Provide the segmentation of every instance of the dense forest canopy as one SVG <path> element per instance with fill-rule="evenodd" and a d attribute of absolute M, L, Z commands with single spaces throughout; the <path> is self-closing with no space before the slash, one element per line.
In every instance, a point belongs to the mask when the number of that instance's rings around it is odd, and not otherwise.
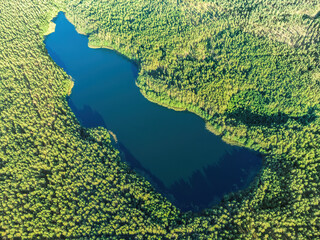
<path fill-rule="evenodd" d="M 319 42 L 320 4 L 318 0 L 195 0 L 168 0 L 164 1 L 134 0 L 31 0 L 17 1 L 0 0 L 0 233 L 3 239 L 113 238 L 118 239 L 179 239 L 320 239 L 319 178 L 320 167 L 319 110 L 320 71 L 319 60 Z M 97 47 L 111 47 L 135 61 L 141 67 L 137 84 L 147 99 L 172 108 L 186 109 L 203 117 L 208 123 L 208 128 L 228 141 L 265 153 L 265 164 L 259 176 L 248 190 L 226 196 L 220 205 L 197 214 L 183 213 L 155 191 L 150 184 L 120 161 L 118 152 L 112 146 L 108 132 L 104 128 L 86 129 L 81 126 L 69 108 L 65 98 L 72 86 L 71 78 L 48 57 L 43 41 L 50 21 L 60 11 L 64 11 L 80 32 L 87 34 L 91 45 Z"/>

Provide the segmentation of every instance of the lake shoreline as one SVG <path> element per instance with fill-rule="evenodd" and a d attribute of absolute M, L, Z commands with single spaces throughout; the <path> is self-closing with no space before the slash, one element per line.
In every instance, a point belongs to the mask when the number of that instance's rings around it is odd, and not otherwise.
<path fill-rule="evenodd" d="M 247 180 L 246 171 L 253 169 L 256 173 L 259 169 L 261 158 L 256 154 L 235 144 L 228 144 L 225 138 L 202 117 L 205 113 L 192 106 L 188 106 L 163 97 L 159 97 L 153 92 L 147 92 L 139 87 L 139 74 L 137 63 L 125 55 L 106 47 L 99 47 L 90 43 L 89 39 L 85 34 L 81 34 L 76 28 L 66 17 L 65 13 L 59 12 L 55 22 L 57 26 L 54 33 L 48 36 L 45 41 L 48 52 L 57 65 L 66 70 L 70 80 L 69 84 L 66 88 L 66 95 L 70 97 L 69 106 L 83 128 L 93 128 L 102 126 L 109 132 L 109 136 L 122 156 L 123 161 L 132 166 L 132 170 L 136 171 L 138 175 L 144 176 L 158 191 L 171 200 L 179 208 L 196 211 L 209 207 L 214 199 L 222 199 L 224 195 L 242 188 L 243 183 Z M 232 176 L 226 177 L 229 172 L 232 172 Z"/>

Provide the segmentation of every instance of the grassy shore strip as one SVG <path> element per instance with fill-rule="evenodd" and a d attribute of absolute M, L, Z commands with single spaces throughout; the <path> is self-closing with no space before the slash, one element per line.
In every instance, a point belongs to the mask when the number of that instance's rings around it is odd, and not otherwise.
<path fill-rule="evenodd" d="M 222 134 L 221 132 L 216 129 L 213 125 L 208 122 L 206 122 L 205 127 L 208 131 L 213 133 L 214 134 L 218 136 L 221 136 Z"/>
<path fill-rule="evenodd" d="M 73 87 L 74 87 L 74 82 L 71 77 L 70 82 L 70 83 L 68 87 L 66 95 L 69 96 L 71 95 Z"/>
<path fill-rule="evenodd" d="M 107 49 L 115 51 L 115 49 L 111 47 L 107 46 L 101 46 L 95 45 L 89 42 L 88 47 L 94 49 Z"/>
<path fill-rule="evenodd" d="M 108 132 L 112 137 L 114 139 L 115 143 L 118 143 L 118 140 L 116 134 L 110 130 L 108 130 Z"/>
<path fill-rule="evenodd" d="M 45 36 L 49 35 L 55 32 L 56 24 L 54 22 L 50 21 L 48 28 L 48 30 L 44 33 L 44 37 Z"/>
<path fill-rule="evenodd" d="M 250 147 L 246 146 L 240 142 L 235 139 L 228 137 L 214 127 L 213 125 L 206 121 L 206 125 L 205 126 L 208 131 L 218 136 L 221 136 L 222 140 L 228 144 L 233 146 L 244 147 L 248 148 Z"/>
<path fill-rule="evenodd" d="M 167 108 L 172 110 L 181 112 L 182 111 L 187 111 L 187 108 L 181 107 L 176 107 L 159 101 L 154 98 L 153 98 L 145 92 L 139 88 L 140 89 L 140 93 L 149 101 L 151 102 Z"/>

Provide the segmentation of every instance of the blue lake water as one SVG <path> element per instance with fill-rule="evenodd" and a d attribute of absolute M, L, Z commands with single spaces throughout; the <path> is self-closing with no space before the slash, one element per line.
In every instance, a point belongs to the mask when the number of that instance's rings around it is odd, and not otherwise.
<path fill-rule="evenodd" d="M 168 197 L 175 205 L 183 210 L 199 210 L 217 203 L 226 194 L 247 187 L 261 167 L 262 159 L 259 154 L 239 147 L 228 145 L 219 138 L 205 129 L 205 122 L 194 114 L 187 112 L 177 112 L 150 102 L 142 96 L 135 82 L 138 75 L 138 69 L 131 61 L 111 50 L 105 49 L 92 49 L 88 47 L 88 38 L 77 33 L 73 25 L 68 21 L 62 12 L 55 19 L 56 31 L 45 38 L 45 42 L 48 52 L 54 61 L 73 77 L 75 83 L 71 95 L 68 99 L 69 105 L 82 125 L 86 127 L 103 126 L 115 133 L 118 139 L 118 148 L 122 152 L 123 160 L 128 162 L 138 173 L 146 177 L 155 187 L 158 191 Z"/>

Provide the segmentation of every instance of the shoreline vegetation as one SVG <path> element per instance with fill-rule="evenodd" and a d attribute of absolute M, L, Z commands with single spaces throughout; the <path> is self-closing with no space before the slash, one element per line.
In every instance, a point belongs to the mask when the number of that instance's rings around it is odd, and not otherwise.
<path fill-rule="evenodd" d="M 106 47 L 102 46 L 96 46 L 92 44 L 88 43 L 88 47 L 94 49 L 106 49 L 116 51 L 111 47 L 110 47 L 104 46 Z M 89 35 L 84 35 L 87 36 Z"/>
<path fill-rule="evenodd" d="M 138 85 L 136 83 L 136 85 L 139 89 L 140 93 L 149 101 L 156 104 L 169 109 L 180 112 L 181 111 L 187 111 L 187 108 L 171 106 L 172 105 L 167 104 L 152 98 L 150 96 L 140 89 Z"/>

